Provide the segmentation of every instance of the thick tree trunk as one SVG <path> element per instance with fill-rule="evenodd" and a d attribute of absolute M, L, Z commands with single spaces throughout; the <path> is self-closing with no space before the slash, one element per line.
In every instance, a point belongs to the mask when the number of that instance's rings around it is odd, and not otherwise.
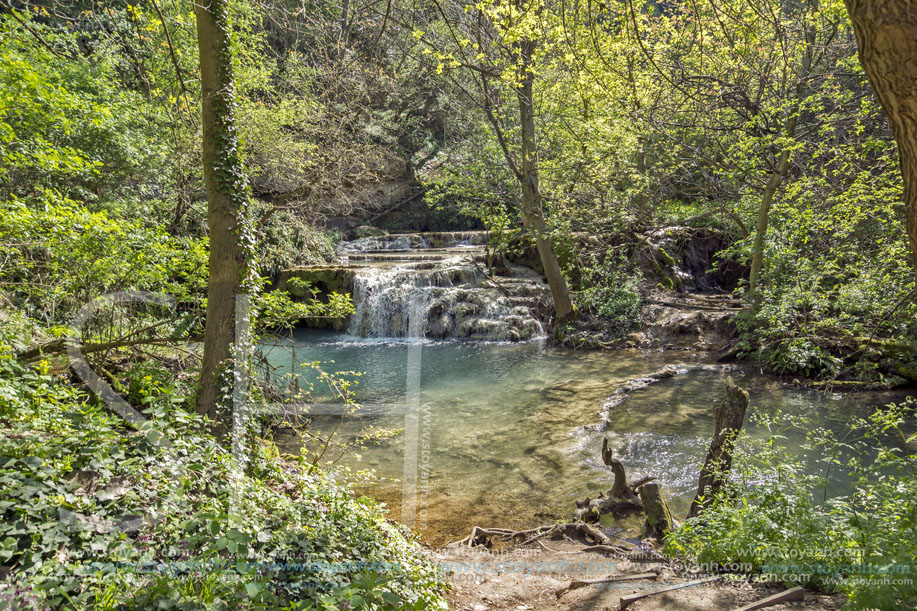
<path fill-rule="evenodd" d="M 730 382 L 727 386 L 724 400 L 714 403 L 715 432 L 700 474 L 698 490 L 687 517 L 690 518 L 695 516 L 708 505 L 715 493 L 722 488 L 731 465 L 735 439 L 743 424 L 748 402 L 748 392 Z"/>
<path fill-rule="evenodd" d="M 197 404 L 198 412 L 212 419 L 219 437 L 227 430 L 229 420 L 227 393 L 223 388 L 231 386 L 231 371 L 232 353 L 235 336 L 235 303 L 251 271 L 251 230 L 246 218 L 248 194 L 235 118 L 235 95 L 227 0 L 196 0 L 194 4 L 200 56 L 202 95 L 203 167 L 207 196 L 210 243 L 208 293 L 203 358 Z"/>
<path fill-rule="evenodd" d="M 873 90 L 890 122 L 899 150 L 901 168 L 904 182 L 906 222 L 914 268 L 915 286 L 917 286 L 917 4 L 912 0 L 845 0 L 852 21 L 859 48 L 859 57 Z"/>
<path fill-rule="evenodd" d="M 569 290 L 554 251 L 544 218 L 542 197 L 540 192 L 537 159 L 533 97 L 533 86 L 534 76 L 530 68 L 535 48 L 534 41 L 522 41 L 519 46 L 520 53 L 519 84 L 516 91 L 520 111 L 521 133 L 521 150 L 520 179 L 522 191 L 521 206 L 525 224 L 533 233 L 536 245 L 552 295 L 555 311 L 555 326 L 560 326 L 576 318 L 577 311 L 571 299 Z"/>

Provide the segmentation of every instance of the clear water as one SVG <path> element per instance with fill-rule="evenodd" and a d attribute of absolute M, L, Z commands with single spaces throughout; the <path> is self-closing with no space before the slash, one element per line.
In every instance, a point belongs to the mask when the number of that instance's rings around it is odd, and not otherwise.
<path fill-rule="evenodd" d="M 599 457 L 603 436 L 607 436 L 632 481 L 644 475 L 655 475 L 662 484 L 675 516 L 683 516 L 697 484 L 697 472 L 712 434 L 712 403 L 721 396 L 729 376 L 750 392 L 751 404 L 764 410 L 817 415 L 822 426 L 839 429 L 854 415 L 866 415 L 875 406 L 901 398 L 890 394 L 839 394 L 793 388 L 750 370 L 713 364 L 694 354 L 622 350 L 606 352 L 576 351 L 554 347 L 544 342 L 508 343 L 371 340 L 316 330 L 299 330 L 291 337 L 265 347 L 270 362 L 281 370 L 296 371 L 306 382 L 316 374 L 296 364 L 321 360 L 324 371 L 363 371 L 355 390 L 365 409 L 342 420 L 337 416 L 314 416 L 312 428 L 327 431 L 336 427 L 340 439 L 352 439 L 366 426 L 404 429 L 409 357 L 419 359 L 420 382 L 418 404 L 416 528 L 433 544 L 465 536 L 473 525 L 527 527 L 572 516 L 576 500 L 611 488 L 612 476 Z M 394 520 L 402 516 L 402 481 L 405 461 L 404 435 L 362 452 L 360 461 L 345 457 L 344 462 L 359 469 L 373 469 L 381 481 L 361 488 L 361 492 L 385 502 Z M 671 365 L 679 367 L 678 375 L 608 400 L 622 385 Z M 298 439 L 279 435 L 276 440 L 287 450 L 296 450 Z"/>

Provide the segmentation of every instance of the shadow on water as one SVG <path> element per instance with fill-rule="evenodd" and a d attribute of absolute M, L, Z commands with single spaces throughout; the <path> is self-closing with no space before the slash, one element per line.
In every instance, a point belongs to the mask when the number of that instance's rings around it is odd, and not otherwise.
<path fill-rule="evenodd" d="M 473 525 L 523 527 L 572 517 L 575 500 L 610 488 L 611 474 L 598 455 L 605 435 L 633 478 L 655 475 L 664 487 L 675 516 L 685 515 L 712 430 L 712 404 L 721 396 L 728 376 L 750 391 L 751 404 L 766 413 L 777 411 L 817 416 L 822 427 L 840 430 L 851 417 L 867 415 L 874 406 L 900 399 L 900 395 L 863 393 L 845 395 L 786 387 L 773 378 L 734 367 L 712 364 L 699 355 L 640 351 L 586 352 L 556 348 L 543 342 L 495 343 L 459 341 L 421 342 L 416 526 L 431 544 L 463 537 Z M 296 364 L 322 360 L 324 371 L 363 371 L 356 389 L 357 400 L 366 405 L 358 417 L 347 418 L 337 431 L 344 438 L 354 438 L 365 425 L 404 429 L 409 343 L 403 340 L 365 339 L 314 330 L 299 330 L 290 338 L 264 348 L 271 364 L 309 379 L 316 375 Z M 392 519 L 401 517 L 402 483 L 404 472 L 405 441 L 400 436 L 343 461 L 354 468 L 371 469 L 384 480 L 358 490 L 387 504 Z M 674 364 L 679 374 L 645 386 L 628 382 Z M 311 427 L 327 431 L 341 423 L 336 416 L 315 416 Z M 277 436 L 277 441 L 286 451 L 297 451 L 298 438 Z M 626 396 L 614 392 L 626 386 Z"/>

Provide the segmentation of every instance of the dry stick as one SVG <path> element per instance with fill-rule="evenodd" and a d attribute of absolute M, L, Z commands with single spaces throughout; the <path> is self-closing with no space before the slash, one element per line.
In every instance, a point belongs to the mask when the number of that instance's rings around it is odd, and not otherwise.
<path fill-rule="evenodd" d="M 583 580 L 574 580 L 567 586 L 556 591 L 555 596 L 559 598 L 569 591 L 579 588 L 597 584 L 625 582 L 630 581 L 657 580 L 658 574 L 654 572 L 646 572 L 637 574 L 613 575 L 603 579 Z"/>
<path fill-rule="evenodd" d="M 472 255 L 471 260 L 476 269 L 485 276 L 485 278 L 491 282 L 506 296 L 510 296 L 509 290 L 500 283 L 494 276 L 490 274 L 480 266 L 478 262 L 477 262 Z"/>
<path fill-rule="evenodd" d="M 804 600 L 804 589 L 798 586 L 779 593 L 762 599 L 737 609 L 734 611 L 752 611 L 785 602 Z"/>
<path fill-rule="evenodd" d="M 691 587 L 697 586 L 719 580 L 721 576 L 716 576 L 694 581 L 687 582 L 666 587 L 650 592 L 639 593 L 621 597 L 620 602 L 620 609 L 623 610 L 635 602 L 654 595 Z"/>

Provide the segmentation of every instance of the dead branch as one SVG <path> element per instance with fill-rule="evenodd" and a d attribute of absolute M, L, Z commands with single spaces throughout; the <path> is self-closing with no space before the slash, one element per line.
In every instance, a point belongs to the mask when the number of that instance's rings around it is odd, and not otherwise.
<path fill-rule="evenodd" d="M 611 575 L 603 579 L 577 580 L 571 581 L 569 585 L 556 591 L 555 596 L 559 598 L 569 591 L 583 587 L 606 583 L 612 583 L 633 581 L 656 580 L 659 574 L 655 572 L 646 572 L 637 574 Z"/>
<path fill-rule="evenodd" d="M 721 576 L 717 576 L 708 578 L 677 584 L 671 586 L 665 587 L 649 592 L 643 592 L 621 597 L 620 602 L 620 609 L 623 610 L 635 602 L 651 596 L 676 590 L 701 585 L 719 580 Z"/>

